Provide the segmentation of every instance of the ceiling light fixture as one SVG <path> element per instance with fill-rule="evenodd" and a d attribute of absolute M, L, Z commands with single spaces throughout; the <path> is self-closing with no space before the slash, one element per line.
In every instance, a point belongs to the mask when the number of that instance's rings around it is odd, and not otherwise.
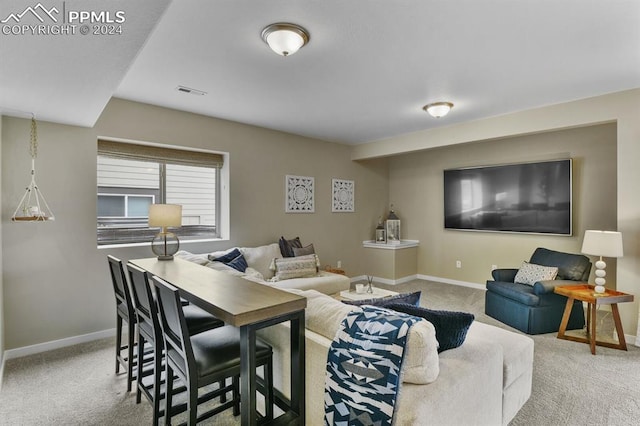
<path fill-rule="evenodd" d="M 293 54 L 296 52 L 309 41 L 309 33 L 303 28 L 297 25 L 289 23 L 274 23 L 264 28 L 261 35 L 264 42 L 268 44 L 271 49 L 276 53 L 285 57 Z"/>
<path fill-rule="evenodd" d="M 437 103 L 432 103 L 424 106 L 422 109 L 429 113 L 432 117 L 437 118 L 443 117 L 443 116 L 447 115 L 453 106 L 453 103 L 447 102 L 435 102 Z"/>

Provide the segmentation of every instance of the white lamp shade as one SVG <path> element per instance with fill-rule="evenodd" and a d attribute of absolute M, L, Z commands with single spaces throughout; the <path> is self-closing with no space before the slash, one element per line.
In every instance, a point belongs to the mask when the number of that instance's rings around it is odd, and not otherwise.
<path fill-rule="evenodd" d="M 149 227 L 180 227 L 182 223 L 182 206 L 174 204 L 153 204 L 149 206 Z"/>
<path fill-rule="evenodd" d="M 617 258 L 623 256 L 623 247 L 622 236 L 620 232 L 613 231 L 587 230 L 584 236 L 581 252 L 585 254 L 607 257 Z"/>
<path fill-rule="evenodd" d="M 433 103 L 425 106 L 423 109 L 428 112 L 431 116 L 435 118 L 439 118 L 447 115 L 453 106 L 453 104 L 449 102 L 439 102 Z"/>

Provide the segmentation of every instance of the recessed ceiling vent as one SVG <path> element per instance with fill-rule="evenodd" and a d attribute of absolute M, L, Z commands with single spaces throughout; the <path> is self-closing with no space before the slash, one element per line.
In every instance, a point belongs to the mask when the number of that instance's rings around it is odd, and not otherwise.
<path fill-rule="evenodd" d="M 207 94 L 207 92 L 202 91 L 195 89 L 182 86 L 178 85 L 176 88 L 177 91 L 194 95 L 202 96 Z"/>

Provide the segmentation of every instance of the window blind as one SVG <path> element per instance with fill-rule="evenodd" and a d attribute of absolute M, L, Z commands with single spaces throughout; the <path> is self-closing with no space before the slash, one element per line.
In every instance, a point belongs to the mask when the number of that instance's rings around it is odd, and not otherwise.
<path fill-rule="evenodd" d="M 216 168 L 221 168 L 223 165 L 223 155 L 209 152 L 194 151 L 156 146 L 135 144 L 102 140 L 98 140 L 98 155 L 100 155 L 144 161 L 159 161 L 174 164 L 193 166 Z"/>

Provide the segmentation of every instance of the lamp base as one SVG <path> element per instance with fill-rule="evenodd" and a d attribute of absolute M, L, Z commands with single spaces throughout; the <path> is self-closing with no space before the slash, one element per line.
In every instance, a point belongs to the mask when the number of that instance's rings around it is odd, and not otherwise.
<path fill-rule="evenodd" d="M 158 260 L 172 260 L 174 254 L 178 252 L 180 244 L 178 238 L 174 233 L 170 232 L 160 232 L 152 241 L 151 246 L 153 253 L 157 256 Z"/>
<path fill-rule="evenodd" d="M 594 288 L 594 292 L 597 294 L 604 294 L 606 290 L 606 288 L 602 285 L 596 285 Z"/>

